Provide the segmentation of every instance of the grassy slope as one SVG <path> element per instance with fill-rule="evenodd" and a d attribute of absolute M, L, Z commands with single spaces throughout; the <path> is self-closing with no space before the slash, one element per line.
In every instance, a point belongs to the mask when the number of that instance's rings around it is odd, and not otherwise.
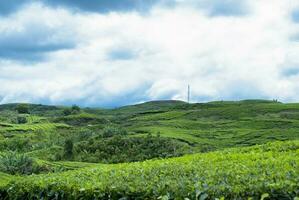
<path fill-rule="evenodd" d="M 299 139 L 299 104 L 283 104 L 278 102 L 259 100 L 245 100 L 247 101 L 229 102 L 215 102 L 196 104 L 189 104 L 179 101 L 159 101 L 149 102 L 132 106 L 127 106 L 116 109 L 109 110 L 97 109 L 84 109 L 85 112 L 77 115 L 71 115 L 66 117 L 62 116 L 62 107 L 35 105 L 29 105 L 32 111 L 31 115 L 27 116 L 28 124 L 14 124 L 1 120 L 5 119 L 4 111 L 9 109 L 11 113 L 15 108 L 17 104 L 0 105 L 0 140 L 4 137 L 12 137 L 20 132 L 26 132 L 28 136 L 34 132 L 52 132 L 58 129 L 66 129 L 72 126 L 79 121 L 83 122 L 81 126 L 95 130 L 99 130 L 108 124 L 115 123 L 128 129 L 132 137 L 143 136 L 149 133 L 154 135 L 159 134 L 163 137 L 175 138 L 191 145 L 195 152 L 200 151 L 214 150 L 238 146 L 248 146 L 278 140 L 282 141 L 287 140 Z"/>
<path fill-rule="evenodd" d="M 256 144 L 260 144 L 271 141 L 279 140 L 298 139 L 299 135 L 299 104 L 285 104 L 273 102 L 255 101 L 244 101 L 242 102 L 218 102 L 203 104 L 194 104 L 174 107 L 170 110 L 144 114 L 140 113 L 132 116 L 127 115 L 127 121 L 121 122 L 133 132 L 142 133 L 150 133 L 154 134 L 159 133 L 163 136 L 177 138 L 188 142 L 200 148 L 202 146 L 212 149 L 239 146 L 247 146 Z"/>
<path fill-rule="evenodd" d="M 201 104 L 189 104 L 179 101 L 157 101 L 109 110 L 97 109 L 85 109 L 85 113 L 64 117 L 62 114 L 62 107 L 35 105 L 30 105 L 33 114 L 27 116 L 28 124 L 13 124 L 6 121 L 1 121 L 1 117 L 6 109 L 13 110 L 17 104 L 0 105 L 0 140 L 3 135 L 11 137 L 19 132 L 49 132 L 58 129 L 68 128 L 81 119 L 83 127 L 91 128 L 93 126 L 95 131 L 111 123 L 115 123 L 128 129 L 130 133 L 136 136 L 142 136 L 149 133 L 154 134 L 159 134 L 163 137 L 175 138 L 186 142 L 192 146 L 196 151 L 201 151 L 221 149 L 229 147 L 242 146 L 248 146 L 256 144 L 262 144 L 270 141 L 299 139 L 299 104 L 284 104 L 272 101 L 254 100 L 246 100 L 248 101 L 230 102 L 213 102 Z"/>
<path fill-rule="evenodd" d="M 194 199 L 197 197 L 213 199 L 217 197 L 224 197 L 228 199 L 251 197 L 260 198 L 263 194 L 268 193 L 272 199 L 292 199 L 299 195 L 299 187 L 298 183 L 299 179 L 299 141 L 291 142 L 279 142 L 246 148 L 240 149 L 231 149 L 223 151 L 191 155 L 178 158 L 127 164 L 103 165 L 96 167 L 92 167 L 56 174 L 32 176 L 15 182 L 7 187 L 11 187 L 9 193 L 11 198 L 19 197 L 26 198 L 32 198 L 37 195 L 41 195 L 45 198 L 50 198 L 55 196 L 72 199 L 77 198 L 86 198 L 90 199 L 94 198 L 105 199 L 109 197 L 113 199 L 127 198 L 132 199 L 156 199 L 160 197 L 181 199 L 185 198 Z"/>
<path fill-rule="evenodd" d="M 201 151 L 220 150 L 232 147 L 240 147 L 266 143 L 272 141 L 299 140 L 299 104 L 282 104 L 275 101 L 252 101 L 229 102 L 214 102 L 202 104 L 188 104 L 178 101 L 159 101 L 109 110 L 99 109 L 84 109 L 83 113 L 66 117 L 62 116 L 62 107 L 34 105 L 30 105 L 33 111 L 27 116 L 28 124 L 16 124 L 9 122 L 8 118 L 15 115 L 13 111 L 17 104 L 0 105 L 0 144 L 5 141 L 9 145 L 20 139 L 30 139 L 29 146 L 41 148 L 31 152 L 26 146 L 27 154 L 39 158 L 51 157 L 51 152 L 63 147 L 55 148 L 62 143 L 59 138 L 48 134 L 53 132 L 67 136 L 70 131 L 85 128 L 97 131 L 106 125 L 112 123 L 117 124 L 128 129 L 132 137 L 141 137 L 149 133 L 177 139 L 187 142 L 195 152 Z M 266 145 L 260 148 L 249 148 L 220 152 L 201 154 L 180 158 L 161 161 L 150 161 L 142 163 L 111 165 L 99 165 L 87 163 L 64 162 L 48 163 L 51 165 L 60 166 L 71 169 L 86 168 L 81 170 L 22 178 L 19 182 L 16 177 L 0 173 L 0 187 L 6 189 L 7 183 L 11 180 L 15 181 L 15 195 L 23 195 L 21 191 L 22 184 L 34 186 L 34 190 L 29 186 L 30 194 L 35 190 L 53 190 L 59 193 L 58 188 L 63 186 L 66 192 L 74 190 L 74 195 L 88 195 L 97 188 L 105 194 L 134 197 L 140 195 L 144 197 L 151 198 L 169 194 L 179 196 L 180 194 L 193 199 L 196 189 L 207 192 L 210 196 L 219 197 L 223 194 L 232 195 L 260 195 L 265 192 L 272 193 L 271 189 L 286 196 L 291 197 L 298 195 L 298 187 L 293 184 L 298 181 L 298 141 L 273 144 L 272 151 L 263 151 L 259 150 L 272 145 Z M 202 185 L 196 186 L 193 177 L 206 177 L 205 180 L 196 180 L 202 183 L 209 180 L 208 185 L 214 184 L 215 187 L 206 188 Z M 79 120 L 83 122 L 79 127 L 72 124 Z M 288 151 L 278 151 L 274 148 L 284 148 Z M 47 180 L 55 186 L 51 186 L 42 180 Z M 58 129 L 64 132 L 58 133 Z"/>

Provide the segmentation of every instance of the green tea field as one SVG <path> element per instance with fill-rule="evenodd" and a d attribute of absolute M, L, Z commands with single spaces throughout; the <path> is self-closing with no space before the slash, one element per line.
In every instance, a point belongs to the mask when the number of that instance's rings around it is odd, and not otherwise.
<path fill-rule="evenodd" d="M 39 105 L 33 104 L 10 104 L 0 105 L 0 199 L 160 199 L 164 200 L 175 199 L 208 199 L 285 199 L 298 200 L 299 194 L 299 103 L 286 104 L 275 101 L 257 100 L 245 100 L 233 102 L 224 101 L 190 104 L 179 101 L 157 101 L 111 109 L 87 108 Z"/>

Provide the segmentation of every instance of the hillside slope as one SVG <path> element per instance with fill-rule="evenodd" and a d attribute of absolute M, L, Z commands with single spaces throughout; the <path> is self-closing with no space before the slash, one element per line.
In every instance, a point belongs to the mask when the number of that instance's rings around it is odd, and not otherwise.
<path fill-rule="evenodd" d="M 274 101 L 258 100 L 245 100 L 243 101 L 225 101 L 191 104 L 179 101 L 156 101 L 113 109 L 86 108 L 27 104 L 14 104 L 0 105 L 0 198 L 25 199 L 110 199 L 212 199 L 225 197 L 227 199 L 241 199 L 266 197 L 268 193 L 272 199 L 292 199 L 298 195 L 299 169 L 298 163 L 299 117 L 299 104 L 286 104 Z"/>
<path fill-rule="evenodd" d="M 242 199 L 268 197 L 271 199 L 292 199 L 299 195 L 299 141 L 291 142 L 278 142 L 247 148 L 231 149 L 220 152 L 216 152 L 200 154 L 171 159 L 141 162 L 139 163 L 108 165 L 84 168 L 78 170 L 55 174 L 32 176 L 15 181 L 8 185 L 0 187 L 0 193 L 2 197 L 29 199 L 104 199 L 218 199 Z"/>

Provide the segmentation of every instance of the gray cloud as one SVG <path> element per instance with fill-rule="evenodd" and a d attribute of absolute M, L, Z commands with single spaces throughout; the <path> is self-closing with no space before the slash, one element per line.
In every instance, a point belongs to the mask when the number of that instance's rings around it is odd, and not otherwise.
<path fill-rule="evenodd" d="M 145 0 L 147 1 L 141 0 L 11 0 L 7 1 L 3 0 L 0 3 L 0 16 L 6 16 L 15 12 L 19 10 L 23 7 L 29 4 L 34 3 L 42 3 L 47 6 L 54 7 L 59 7 L 82 12 L 95 12 L 99 13 L 120 12 L 126 12 L 133 11 L 142 12 L 146 12 L 151 9 L 151 7 L 160 2 L 162 0 Z"/>
<path fill-rule="evenodd" d="M 187 0 L 183 1 L 177 0 L 163 0 L 165 1 L 161 1 L 161 5 L 164 5 L 169 7 L 184 6 L 188 6 L 204 11 L 207 15 L 211 17 L 228 16 L 241 16 L 245 15 L 249 12 L 246 0 L 242 1 L 236 0 Z"/>
<path fill-rule="evenodd" d="M 7 15 L 16 11 L 26 4 L 27 3 L 33 1 L 31 0 L 11 0 L 7 1 L 4 0 L 0 1 L 0 16 L 2 16 Z"/>
<path fill-rule="evenodd" d="M 146 11 L 159 1 L 160 0 L 145 0 L 147 1 L 141 0 L 91 0 L 57 0 L 43 0 L 44 3 L 51 6 L 60 7 L 66 7 L 72 9 L 81 11 L 94 12 L 104 13 L 113 12 L 117 12 L 138 11 Z"/>
<path fill-rule="evenodd" d="M 174 7 L 178 5 L 189 5 L 194 6 L 205 11 L 209 16 L 240 16 L 245 14 L 248 12 L 246 4 L 246 1 L 228 0 L 187 0 L 183 1 L 173 0 L 112 0 L 94 0 L 90 1 L 82 0 L 43 0 L 39 1 L 35 0 L 11 0 L 9 1 L 4 1 L 0 2 L 0 15 L 6 15 L 16 11 L 26 4 L 34 2 L 41 2 L 48 6 L 57 7 L 61 7 L 77 11 L 90 12 L 106 13 L 113 12 L 130 12 L 128 11 L 146 12 L 156 5 L 167 7 Z M 294 19 L 297 20 L 296 13 L 294 11 Z"/>
<path fill-rule="evenodd" d="M 65 34 L 65 31 L 54 28 L 51 28 L 45 25 L 41 24 L 29 24 L 24 25 L 21 30 L 17 30 L 13 29 L 0 31 L 0 58 L 4 59 L 22 61 L 31 62 L 40 60 L 44 57 L 46 53 L 52 52 L 60 50 L 74 48 L 75 46 L 75 41 L 68 35 L 70 34 Z"/>
<path fill-rule="evenodd" d="M 252 1 L 250 15 L 242 2 L 217 0 L 207 4 L 207 0 L 177 0 L 175 8 L 158 6 L 145 16 L 134 13 L 95 14 L 75 12 L 65 9 L 54 9 L 56 6 L 80 11 L 78 2 L 75 6 L 67 5 L 65 0 L 63 4 L 53 3 L 49 6 L 39 3 L 30 4 L 15 14 L 0 19 L 0 84 L 6 87 L 0 87 L 0 103 L 29 101 L 38 103 L 67 104 L 114 106 L 154 99 L 186 99 L 186 87 L 190 83 L 193 100 L 206 101 L 224 99 L 261 98 L 278 98 L 282 100 L 298 100 L 298 80 L 297 71 L 284 71 L 286 77 L 282 76 L 283 68 L 295 67 L 297 62 L 298 48 L 297 43 L 287 41 L 297 25 L 290 26 L 290 13 L 285 16 L 285 10 L 289 5 L 279 0 L 275 1 L 269 8 L 265 1 Z M 36 62 L 25 66 L 24 61 L 38 61 L 43 58 L 48 58 L 40 62 Z M 90 8 L 84 11 L 99 12 Z M 4 59 L 14 59 L 12 63 Z M 59 50 L 74 48 L 68 51 Z"/>

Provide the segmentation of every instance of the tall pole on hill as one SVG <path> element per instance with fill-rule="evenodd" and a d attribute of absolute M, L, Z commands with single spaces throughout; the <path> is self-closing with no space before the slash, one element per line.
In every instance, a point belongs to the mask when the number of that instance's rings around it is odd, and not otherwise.
<path fill-rule="evenodd" d="M 188 83 L 188 103 L 190 103 L 190 85 Z"/>

